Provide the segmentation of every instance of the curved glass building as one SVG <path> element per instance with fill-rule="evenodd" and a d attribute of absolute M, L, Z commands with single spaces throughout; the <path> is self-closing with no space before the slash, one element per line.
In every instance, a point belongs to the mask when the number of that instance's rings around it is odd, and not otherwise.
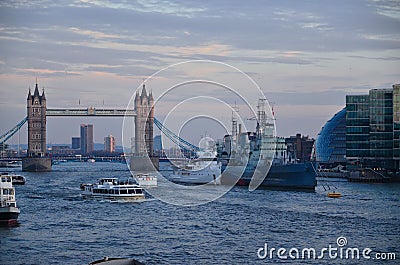
<path fill-rule="evenodd" d="M 315 150 L 316 160 L 322 164 L 329 164 L 333 166 L 340 164 L 345 165 L 346 163 L 346 108 L 345 108 L 335 114 L 322 128 L 316 140 L 315 145 Z"/>

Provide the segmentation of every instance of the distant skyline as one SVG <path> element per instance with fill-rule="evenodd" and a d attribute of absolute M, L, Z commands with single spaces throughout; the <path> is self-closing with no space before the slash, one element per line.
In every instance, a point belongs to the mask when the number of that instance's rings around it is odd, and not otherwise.
<path fill-rule="evenodd" d="M 168 65 L 184 61 L 200 59 L 220 61 L 241 69 L 256 81 L 274 107 L 278 135 L 285 136 L 301 133 L 315 138 L 323 125 L 338 111 L 345 107 L 345 94 L 364 94 L 373 88 L 389 88 L 400 80 L 400 0 L 285 1 L 155 1 L 90 1 L 0 1 L 0 134 L 11 128 L 26 116 L 26 99 L 28 88 L 34 88 L 36 77 L 41 89 L 44 85 L 49 108 L 64 107 L 114 107 L 125 108 L 131 96 L 145 78 Z M 49 118 L 47 120 L 47 143 L 70 143 L 73 136 L 79 136 L 79 124 L 84 123 L 94 124 L 94 142 L 103 142 L 104 136 L 111 134 L 115 136 L 117 145 L 121 145 L 122 118 Z M 195 141 L 204 132 L 194 128 L 191 132 Z M 26 127 L 21 133 L 21 142 L 26 143 Z M 224 135 L 211 135 L 216 139 Z M 157 90 L 149 86 L 148 90 Z M 156 117 L 162 115 L 156 111 Z"/>

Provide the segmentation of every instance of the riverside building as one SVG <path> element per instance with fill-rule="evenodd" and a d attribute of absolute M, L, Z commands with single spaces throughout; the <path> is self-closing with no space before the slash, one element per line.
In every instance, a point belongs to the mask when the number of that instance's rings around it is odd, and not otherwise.
<path fill-rule="evenodd" d="M 325 166 L 330 167 L 335 167 L 339 165 L 346 166 L 346 108 L 343 109 L 336 113 L 322 128 L 320 132 L 317 137 L 315 144 L 315 149 L 316 161 Z"/>
<path fill-rule="evenodd" d="M 390 170 L 399 171 L 399 150 L 400 116 L 399 111 L 400 107 L 399 88 L 400 85 L 393 85 L 393 88 L 387 89 L 371 89 L 367 95 L 346 95 L 346 154 L 347 166 L 349 169 L 362 167 L 380 170 Z"/>

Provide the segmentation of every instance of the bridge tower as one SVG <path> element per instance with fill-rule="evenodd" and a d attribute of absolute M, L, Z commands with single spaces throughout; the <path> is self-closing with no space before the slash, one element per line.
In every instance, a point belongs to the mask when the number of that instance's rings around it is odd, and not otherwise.
<path fill-rule="evenodd" d="M 136 112 L 135 123 L 135 156 L 146 156 L 146 154 L 151 157 L 153 156 L 153 135 L 154 113 L 154 100 L 151 92 L 147 95 L 145 84 L 143 84 L 141 94 L 137 91 L 135 98 L 135 105 L 134 107 Z"/>
<path fill-rule="evenodd" d="M 35 89 L 33 95 L 31 94 L 31 90 L 28 91 L 27 104 L 28 130 L 28 144 L 27 157 L 23 159 L 23 163 L 22 167 L 23 171 L 47 171 L 51 170 L 51 158 L 46 157 L 46 99 L 44 89 L 41 95 L 39 93 L 39 89 L 36 81 Z"/>
<path fill-rule="evenodd" d="M 154 169 L 158 169 L 159 162 L 158 158 L 153 156 L 154 152 L 153 149 L 154 145 L 153 136 L 154 114 L 154 101 L 152 93 L 151 91 L 148 95 L 144 83 L 141 92 L 137 91 L 135 97 L 134 105 L 134 109 L 136 113 L 135 120 L 135 145 L 134 156 L 131 160 L 130 165 L 130 169 L 134 171 L 139 172 L 153 171 Z"/>
<path fill-rule="evenodd" d="M 46 153 L 46 99 L 44 89 L 41 96 L 39 93 L 38 85 L 36 82 L 35 90 L 32 96 L 29 88 L 27 103 L 28 130 L 28 149 L 27 153 L 28 157 L 44 157 Z"/>

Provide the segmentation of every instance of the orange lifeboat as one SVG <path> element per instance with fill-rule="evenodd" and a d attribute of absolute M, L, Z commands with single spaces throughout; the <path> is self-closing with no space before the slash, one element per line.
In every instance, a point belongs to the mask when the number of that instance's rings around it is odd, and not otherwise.
<path fill-rule="evenodd" d="M 342 196 L 341 193 L 333 191 L 334 192 L 329 192 L 327 195 L 328 197 L 333 198 L 338 198 Z"/>

